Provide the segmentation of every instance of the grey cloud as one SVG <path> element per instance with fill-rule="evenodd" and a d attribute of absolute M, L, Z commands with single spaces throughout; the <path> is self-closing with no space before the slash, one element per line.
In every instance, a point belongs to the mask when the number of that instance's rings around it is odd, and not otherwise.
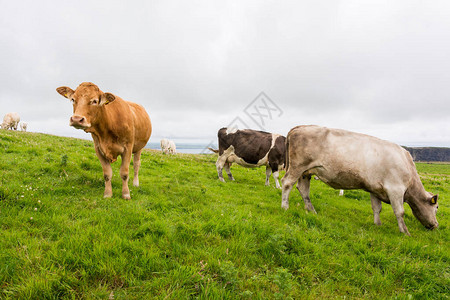
<path fill-rule="evenodd" d="M 436 1 L 430 6 L 421 1 L 295 1 L 264 3 L 257 1 L 151 1 L 126 2 L 118 1 L 37 2 L 36 1 L 4 2 L 0 14 L 0 33 L 2 65 L 0 72 L 0 114 L 17 110 L 28 121 L 30 130 L 73 136 L 84 136 L 67 125 L 71 110 L 70 104 L 54 91 L 57 86 L 66 85 L 74 88 L 84 81 L 93 81 L 103 90 L 142 104 L 148 109 L 155 124 L 154 138 L 170 135 L 214 137 L 218 128 L 230 122 L 263 90 L 286 112 L 281 119 L 268 124 L 267 129 L 283 133 L 299 123 L 313 123 L 362 131 L 398 142 L 409 143 L 420 142 L 450 146 L 449 106 L 447 98 L 450 93 L 449 79 L 450 25 L 448 1 Z"/>

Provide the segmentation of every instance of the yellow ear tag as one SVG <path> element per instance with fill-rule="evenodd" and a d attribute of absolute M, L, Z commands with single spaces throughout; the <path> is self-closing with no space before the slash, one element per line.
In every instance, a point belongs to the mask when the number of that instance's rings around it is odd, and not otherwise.
<path fill-rule="evenodd" d="M 66 97 L 67 98 L 68 93 L 67 95 L 67 93 L 63 95 Z"/>
<path fill-rule="evenodd" d="M 431 199 L 431 203 L 434 204 L 436 204 L 436 200 L 433 196 Z"/>

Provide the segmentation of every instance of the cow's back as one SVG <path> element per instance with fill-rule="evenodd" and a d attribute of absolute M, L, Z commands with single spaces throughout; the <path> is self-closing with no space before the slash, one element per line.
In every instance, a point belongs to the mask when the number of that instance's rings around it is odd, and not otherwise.
<path fill-rule="evenodd" d="M 19 113 L 13 112 L 6 114 L 3 119 L 3 122 L 8 123 L 18 123 L 20 122 L 20 118 L 18 114 Z"/>

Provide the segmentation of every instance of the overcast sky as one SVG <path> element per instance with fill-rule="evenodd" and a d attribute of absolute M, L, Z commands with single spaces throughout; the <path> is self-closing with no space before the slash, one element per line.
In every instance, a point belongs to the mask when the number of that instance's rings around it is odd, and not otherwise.
<path fill-rule="evenodd" d="M 73 109 L 71 103 L 54 90 L 61 85 L 75 89 L 82 82 L 89 81 L 98 85 L 101 90 L 141 104 L 147 109 L 154 127 L 151 141 L 158 142 L 163 137 L 206 142 L 216 139 L 217 130 L 237 120 L 251 128 L 286 134 L 292 127 L 302 124 L 315 124 L 362 132 L 408 146 L 450 146 L 450 1 L 360 1 L 208 1 L 0 1 L 0 115 L 16 110 L 31 131 L 90 139 L 90 135 L 67 125 Z"/>

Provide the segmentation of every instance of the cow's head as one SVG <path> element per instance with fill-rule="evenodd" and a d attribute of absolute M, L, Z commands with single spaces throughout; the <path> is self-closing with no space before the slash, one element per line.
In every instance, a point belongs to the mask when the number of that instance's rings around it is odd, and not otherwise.
<path fill-rule="evenodd" d="M 109 104 L 115 100 L 115 96 L 110 93 L 104 93 L 93 83 L 86 82 L 79 85 L 77 89 L 74 91 L 70 88 L 65 86 L 57 88 L 57 92 L 72 102 L 73 106 L 73 114 L 70 119 L 70 126 L 87 131 L 94 125 L 95 125 L 99 122 L 99 118 L 103 111 L 105 105 Z"/>
<path fill-rule="evenodd" d="M 426 228 L 430 229 L 434 229 L 438 227 L 438 223 L 436 217 L 438 206 L 438 195 L 433 195 L 432 193 L 426 192 L 427 196 L 421 201 L 415 201 L 409 204 L 414 215 Z"/>

